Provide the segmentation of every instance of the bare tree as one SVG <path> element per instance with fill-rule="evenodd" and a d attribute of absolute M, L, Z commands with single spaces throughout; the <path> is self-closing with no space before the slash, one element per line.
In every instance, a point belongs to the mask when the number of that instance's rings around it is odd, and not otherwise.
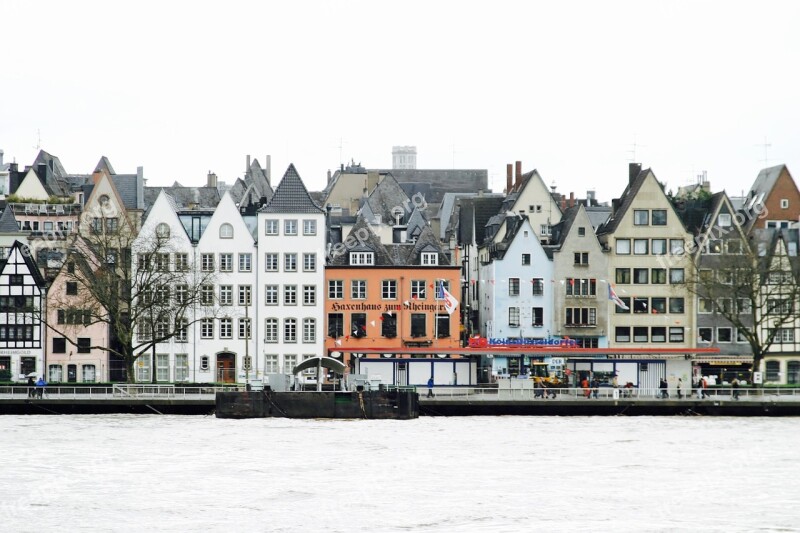
<path fill-rule="evenodd" d="M 176 337 L 184 337 L 190 325 L 198 319 L 194 309 L 212 306 L 204 289 L 214 283 L 214 272 L 201 272 L 188 261 L 175 261 L 179 241 L 167 233 L 140 234 L 138 217 L 106 208 L 84 214 L 79 231 L 68 248 L 66 262 L 54 284 L 58 289 L 48 297 L 48 305 L 58 311 L 44 318 L 47 327 L 66 338 L 68 342 L 77 346 L 75 329 L 101 323 L 107 325 L 110 339 L 108 343 L 96 344 L 85 348 L 102 350 L 120 359 L 124 364 L 128 383 L 135 381 L 134 365 L 141 357 L 148 357 L 156 345 Z"/>

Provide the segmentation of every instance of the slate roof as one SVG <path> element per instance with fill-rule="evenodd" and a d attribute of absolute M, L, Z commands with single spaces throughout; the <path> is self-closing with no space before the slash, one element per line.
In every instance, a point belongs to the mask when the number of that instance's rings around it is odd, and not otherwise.
<path fill-rule="evenodd" d="M 488 190 L 488 171 L 484 169 L 382 169 L 378 172 L 391 174 L 401 186 L 405 184 L 426 184 L 429 189 L 425 197 L 429 203 L 441 203 L 444 194 L 448 192 L 476 192 L 480 190 Z"/>
<path fill-rule="evenodd" d="M 19 226 L 13 213 L 13 209 L 9 208 L 5 208 L 0 216 L 0 233 L 5 234 L 12 234 L 21 233 Z"/>
<path fill-rule="evenodd" d="M 412 206 L 409 197 L 391 174 L 387 174 L 377 185 L 369 195 L 366 202 L 369 207 L 372 214 L 380 216 L 383 223 L 394 225 L 395 219 L 395 213 L 398 209 L 402 211 L 401 223 L 407 221 L 409 217 L 408 207 Z"/>
<path fill-rule="evenodd" d="M 672 205 L 687 230 L 694 235 L 699 235 L 707 229 L 711 221 L 709 220 L 717 210 L 724 198 L 725 192 L 719 192 L 706 199 L 678 200 Z"/>
<path fill-rule="evenodd" d="M 204 209 L 213 209 L 218 205 L 221 198 L 216 187 L 193 187 L 174 186 L 170 187 L 144 187 L 145 207 L 149 210 L 162 190 L 166 191 L 173 199 L 177 206 L 179 211 L 188 208 L 190 204 L 197 204 L 198 207 Z"/>
<path fill-rule="evenodd" d="M 266 205 L 259 210 L 259 212 L 270 213 L 324 213 L 324 210 L 312 199 L 295 168 L 293 164 L 290 164 L 277 188 L 276 188 L 272 197 Z"/>
<path fill-rule="evenodd" d="M 559 246 L 563 244 L 567 236 L 568 235 L 580 209 L 580 205 L 576 205 L 565 210 L 562 217 L 561 221 L 552 227 L 552 239 L 553 243 Z"/>
<path fill-rule="evenodd" d="M 751 188 L 750 193 L 756 193 L 763 192 L 768 194 L 772 190 L 785 166 L 784 164 L 766 168 L 761 170 Z"/>
<path fill-rule="evenodd" d="M 111 164 L 109 159 L 105 156 L 101 156 L 101 157 L 95 168 L 93 172 L 97 172 L 105 170 L 110 176 L 116 174 Z"/>
<path fill-rule="evenodd" d="M 489 196 L 485 197 L 480 197 L 461 199 L 458 216 L 458 240 L 459 244 L 469 244 L 473 242 L 473 236 L 476 244 L 481 244 L 486 238 L 486 232 L 487 224 L 492 217 L 496 215 L 503 201 L 503 196 Z"/>
<path fill-rule="evenodd" d="M 113 174 L 111 178 L 118 193 L 126 209 L 137 209 L 137 174 Z"/>

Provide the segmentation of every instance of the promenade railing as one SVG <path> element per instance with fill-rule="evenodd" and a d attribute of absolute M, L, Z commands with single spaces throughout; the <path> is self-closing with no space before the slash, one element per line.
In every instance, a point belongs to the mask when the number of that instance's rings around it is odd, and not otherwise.
<path fill-rule="evenodd" d="M 113 384 L 98 386 L 46 386 L 41 395 L 43 399 L 60 400 L 114 400 L 137 399 L 172 399 L 205 401 L 214 400 L 217 392 L 243 390 L 245 386 L 229 385 L 190 386 L 172 385 L 126 384 Z M 13 385 L 15 386 L 0 386 L 0 399 L 39 399 L 39 389 L 29 386 Z"/>
<path fill-rule="evenodd" d="M 679 397 L 676 389 L 669 389 L 665 396 L 663 390 L 658 388 L 620 388 L 600 387 L 596 392 L 592 389 L 574 388 L 511 388 L 456 386 L 434 386 L 432 390 L 433 398 L 428 397 L 428 387 L 419 385 L 416 389 L 422 400 L 512 401 L 529 401 L 553 399 L 581 401 L 606 400 L 684 400 L 727 401 L 800 401 L 800 388 L 745 388 L 717 387 L 706 389 L 704 394 L 701 389 L 682 390 Z"/>

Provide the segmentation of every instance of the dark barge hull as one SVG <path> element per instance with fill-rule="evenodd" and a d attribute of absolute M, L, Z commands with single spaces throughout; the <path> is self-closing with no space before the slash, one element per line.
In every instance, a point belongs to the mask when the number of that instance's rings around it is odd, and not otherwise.
<path fill-rule="evenodd" d="M 266 418 L 275 417 L 308 419 L 317 418 L 346 419 L 396 419 L 401 420 L 419 418 L 419 398 L 417 392 L 404 390 L 349 392 L 324 391 L 320 392 L 276 392 L 272 391 L 218 392 L 216 396 L 216 417 L 221 418 Z"/>

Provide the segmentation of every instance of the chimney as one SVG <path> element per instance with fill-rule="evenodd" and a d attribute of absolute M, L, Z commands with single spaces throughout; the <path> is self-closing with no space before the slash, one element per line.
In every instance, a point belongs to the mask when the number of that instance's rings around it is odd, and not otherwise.
<path fill-rule="evenodd" d="M 629 184 L 632 184 L 635 179 L 641 171 L 642 164 L 638 163 L 629 163 Z"/>
<path fill-rule="evenodd" d="M 268 183 L 271 187 L 271 155 L 266 155 L 265 158 L 265 167 L 264 172 Z"/>
<path fill-rule="evenodd" d="M 367 177 L 366 186 L 368 191 L 366 192 L 371 193 L 377 186 L 379 182 L 379 172 L 375 170 L 371 170 L 367 172 Z"/>
<path fill-rule="evenodd" d="M 251 156 L 248 154 L 246 157 L 246 164 L 245 175 L 249 175 L 251 166 Z"/>
<path fill-rule="evenodd" d="M 101 177 L 102 177 L 103 173 L 102 171 L 98 170 L 92 174 L 92 183 L 95 185 L 99 182 Z"/>
<path fill-rule="evenodd" d="M 511 164 L 507 164 L 507 173 L 506 194 L 510 194 L 511 192 L 513 180 L 513 165 Z"/>
<path fill-rule="evenodd" d="M 332 180 L 332 174 L 330 170 L 331 169 L 328 169 L 327 174 L 327 183 L 330 184 Z"/>
<path fill-rule="evenodd" d="M 207 177 L 207 187 L 212 187 L 216 188 L 217 186 L 217 175 L 209 170 Z"/>
<path fill-rule="evenodd" d="M 144 191 L 145 181 L 143 175 L 143 167 L 139 166 L 137 169 L 136 185 L 137 189 L 137 209 L 144 210 L 145 206 L 144 197 Z"/>
<path fill-rule="evenodd" d="M 569 207 L 574 207 L 575 203 L 575 201 L 574 192 L 570 192 L 569 203 Z"/>
<path fill-rule="evenodd" d="M 516 177 L 515 190 L 519 190 L 521 184 L 522 178 L 522 162 L 520 161 L 516 161 Z"/>

